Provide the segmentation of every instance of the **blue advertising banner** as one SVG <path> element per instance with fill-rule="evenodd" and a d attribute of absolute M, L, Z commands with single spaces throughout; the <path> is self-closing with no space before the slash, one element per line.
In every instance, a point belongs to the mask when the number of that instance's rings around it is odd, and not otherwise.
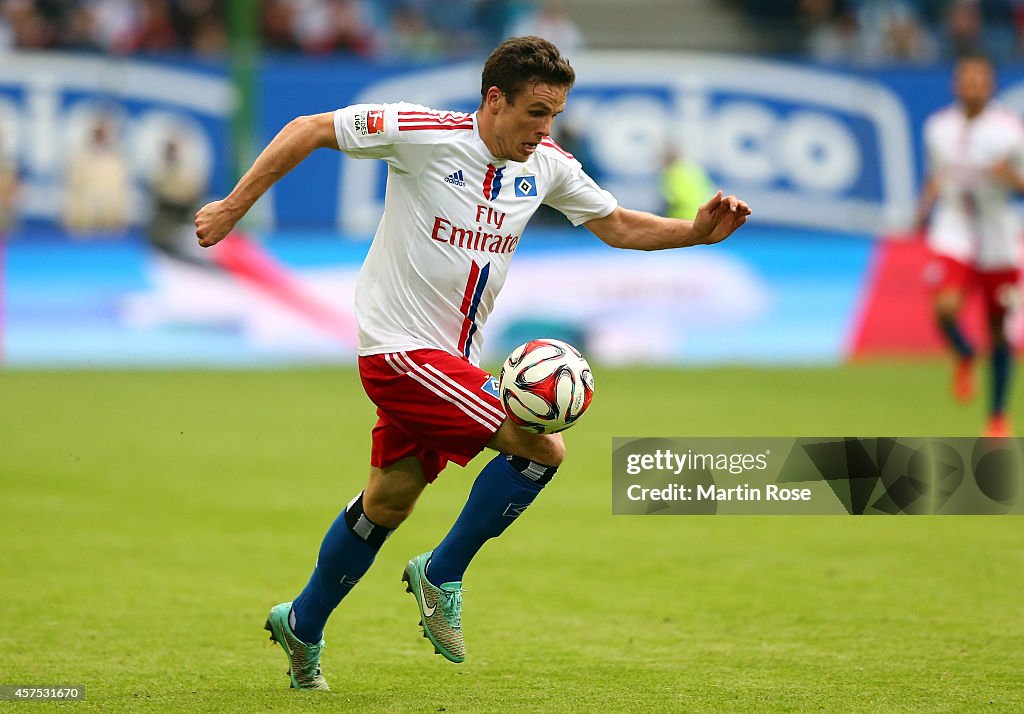
<path fill-rule="evenodd" d="M 584 53 L 573 59 L 579 77 L 565 112 L 556 123 L 557 137 L 582 160 L 587 170 L 627 206 L 651 210 L 661 209 L 658 179 L 669 154 L 685 154 L 705 167 L 715 185 L 748 198 L 764 224 L 879 233 L 908 224 L 921 171 L 920 128 L 929 113 L 950 102 L 949 68 L 861 70 L 721 55 L 633 52 Z M 0 156 L 17 164 L 21 177 L 20 220 L 58 222 L 65 207 L 70 160 L 86 146 L 98 118 L 109 117 L 130 176 L 129 223 L 142 224 L 148 215 L 146 184 L 159 161 L 162 142 L 171 135 L 180 143 L 185 163 L 211 195 L 220 196 L 229 188 L 228 121 L 235 97 L 224 69 L 185 61 L 139 61 L 60 53 L 10 53 L 0 67 Z M 294 116 L 329 111 L 352 103 L 408 101 L 446 109 L 473 111 L 479 102 L 479 61 L 436 66 L 376 64 L 358 60 L 268 57 L 258 73 L 257 143 L 263 145 Z M 275 187 L 254 213 L 263 228 L 339 228 L 356 236 L 372 233 L 381 212 L 385 167 L 381 162 L 343 160 L 330 152 L 317 152 Z M 1001 69 L 999 98 L 1017 112 L 1024 112 L 1024 69 Z"/>
<path fill-rule="evenodd" d="M 623 205 L 650 210 L 660 209 L 659 177 L 669 153 L 685 154 L 705 166 L 714 184 L 749 199 L 759 223 L 878 233 L 908 226 L 922 169 L 920 130 L 927 115 L 951 101 L 949 67 L 868 71 L 749 58 L 683 53 L 600 52 L 574 57 L 578 78 L 565 113 L 556 121 L 556 136 Z M 439 108 L 473 112 L 479 101 L 479 64 L 472 62 L 453 66 L 405 68 L 326 63 L 312 67 L 283 65 L 265 71 L 261 87 L 265 141 L 296 114 L 328 111 L 351 103 L 409 101 Z M 384 164 L 370 161 L 341 161 L 328 155 L 316 157 L 275 188 L 273 213 L 279 226 L 332 224 L 349 232 L 364 233 L 373 231 L 382 207 Z M 1016 68 L 1002 71 L 1000 98 L 1016 111 L 1024 111 L 1024 72 Z"/>
<path fill-rule="evenodd" d="M 922 170 L 920 131 L 926 115 L 950 102 L 948 67 L 870 72 L 729 56 L 602 51 L 573 58 L 579 77 L 556 136 L 625 207 L 660 210 L 659 178 L 668 155 L 682 153 L 704 164 L 714 184 L 748 199 L 755 213 L 743 232 L 719 247 L 651 255 L 610 250 L 589 234 L 548 215 L 527 231 L 508 282 L 487 328 L 487 359 L 497 360 L 518 343 L 541 334 L 569 339 L 600 363 L 836 362 L 846 357 L 861 319 L 877 235 L 908 224 Z M 152 181 L 173 142 L 196 201 L 229 190 L 228 126 L 235 96 L 223 70 L 193 64 L 118 60 L 76 55 L 12 53 L 0 66 L 0 158 L 18 168 L 18 219 L 0 244 L 0 353 L 8 366 L 71 366 L 207 364 L 242 365 L 349 361 L 354 358 L 357 335 L 351 311 L 355 277 L 383 208 L 384 162 L 351 160 L 331 151 L 317 151 L 261 199 L 248 226 L 255 239 L 196 254 L 188 209 L 162 234 L 154 230 Z M 369 64 L 352 60 L 268 58 L 259 72 L 258 143 L 265 144 L 290 119 L 358 102 L 408 101 L 472 112 L 479 100 L 479 62 L 424 67 Z M 97 233 L 66 234 L 87 202 L 75 194 L 75 165 L 95 161 L 101 123 L 116 140 L 108 196 L 124 200 L 122 223 Z M 1000 100 L 1024 113 L 1024 69 L 1001 71 Z M 559 284 L 557 301 L 536 284 Z M 106 179 L 84 183 L 86 189 L 106 186 Z"/>

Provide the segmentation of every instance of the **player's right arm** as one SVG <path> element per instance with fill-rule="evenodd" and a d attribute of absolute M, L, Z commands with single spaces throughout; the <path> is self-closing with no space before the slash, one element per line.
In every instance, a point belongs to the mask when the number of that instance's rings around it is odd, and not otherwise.
<path fill-rule="evenodd" d="M 923 136 L 925 168 L 921 191 L 918 199 L 913 230 L 922 231 L 926 228 L 931 214 L 939 195 L 939 184 L 936 172 L 941 170 L 940 162 L 942 138 L 941 124 L 948 115 L 948 110 L 934 113 L 926 119 L 923 131 Z"/>
<path fill-rule="evenodd" d="M 914 229 L 920 231 L 926 228 L 929 217 L 937 199 L 938 193 L 937 182 L 933 174 L 927 174 L 924 179 L 921 192 L 918 202 Z"/>
<path fill-rule="evenodd" d="M 335 130 L 333 111 L 315 115 L 298 117 L 287 124 L 272 140 L 226 198 L 207 204 L 198 211 L 195 218 L 196 232 L 200 246 L 207 247 L 214 245 L 224 238 L 260 197 L 278 180 L 290 171 L 317 148 L 339 148 Z"/>

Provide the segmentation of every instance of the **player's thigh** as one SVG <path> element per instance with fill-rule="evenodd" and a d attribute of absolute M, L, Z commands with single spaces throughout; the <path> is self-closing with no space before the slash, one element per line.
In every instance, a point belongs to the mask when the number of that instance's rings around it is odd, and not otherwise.
<path fill-rule="evenodd" d="M 1001 344 L 1007 342 L 1006 325 L 1006 319 L 1008 314 L 1017 312 L 1020 308 L 1021 298 L 1019 285 L 1020 273 L 1017 269 L 1007 269 L 982 273 L 980 277 L 983 299 L 985 305 L 990 333 L 994 343 Z"/>
<path fill-rule="evenodd" d="M 501 426 L 488 443 L 488 447 L 503 453 L 527 458 L 537 463 L 549 466 L 560 466 L 565 456 L 565 447 L 561 434 L 536 434 L 522 430 L 507 419 Z"/>
<path fill-rule="evenodd" d="M 941 316 L 952 316 L 959 312 L 976 274 L 973 267 L 947 256 L 937 255 L 931 259 L 926 272 L 926 280 L 931 288 L 933 309 Z"/>
<path fill-rule="evenodd" d="M 413 456 L 405 458 L 383 468 L 371 467 L 369 480 L 363 495 L 363 508 L 368 518 L 375 523 L 387 527 L 397 527 L 412 511 L 420 495 L 427 484 L 419 459 Z"/>
<path fill-rule="evenodd" d="M 936 291 L 933 296 L 933 305 L 936 312 L 940 315 L 954 315 L 960 311 L 964 303 L 965 297 L 965 290 L 961 287 L 949 286 Z"/>

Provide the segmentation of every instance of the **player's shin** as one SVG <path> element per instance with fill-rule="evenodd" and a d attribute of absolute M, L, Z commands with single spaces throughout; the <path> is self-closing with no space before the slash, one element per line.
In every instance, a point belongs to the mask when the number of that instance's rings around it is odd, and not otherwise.
<path fill-rule="evenodd" d="M 451 530 L 434 550 L 426 570 L 427 579 L 437 586 L 451 582 L 461 582 L 469 563 L 486 541 L 500 535 L 529 505 L 555 474 L 556 468 L 535 463 L 525 458 L 500 454 L 486 465 L 475 481 L 467 502 Z"/>
<path fill-rule="evenodd" d="M 974 358 L 974 349 L 965 336 L 960 328 L 955 315 L 939 314 L 937 318 L 940 329 L 947 343 L 954 351 L 958 359 L 967 360 Z"/>
<path fill-rule="evenodd" d="M 1007 342 L 1003 341 L 995 344 L 992 349 L 991 359 L 992 369 L 992 392 L 991 415 L 1001 415 L 1005 413 L 1006 398 L 1008 393 L 1013 364 L 1012 348 Z"/>
<path fill-rule="evenodd" d="M 362 502 L 364 494 L 360 493 L 335 520 L 325 535 L 312 576 L 303 591 L 293 602 L 290 625 L 296 636 L 308 643 L 319 642 L 323 634 L 323 629 L 331 613 L 370 567 L 378 551 L 393 530 L 373 523 L 364 513 Z"/>

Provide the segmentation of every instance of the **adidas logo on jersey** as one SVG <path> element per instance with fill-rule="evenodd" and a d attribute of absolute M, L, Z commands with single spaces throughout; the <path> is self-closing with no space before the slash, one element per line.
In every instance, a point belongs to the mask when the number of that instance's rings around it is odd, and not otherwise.
<path fill-rule="evenodd" d="M 444 178 L 445 181 L 456 186 L 463 187 L 466 185 L 463 174 L 463 170 L 458 170 Z"/>

